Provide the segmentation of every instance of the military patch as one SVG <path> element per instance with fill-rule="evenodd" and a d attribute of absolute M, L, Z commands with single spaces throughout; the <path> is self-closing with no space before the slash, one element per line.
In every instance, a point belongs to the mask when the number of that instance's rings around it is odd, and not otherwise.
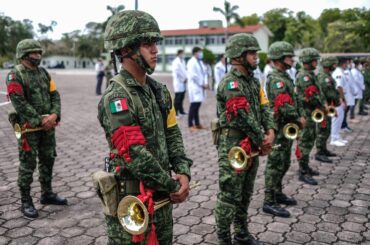
<path fill-rule="evenodd" d="M 284 82 L 282 81 L 275 83 L 275 88 L 279 89 L 280 88 L 284 87 Z"/>
<path fill-rule="evenodd" d="M 53 92 L 56 91 L 56 85 L 54 80 L 52 80 L 54 79 L 50 80 L 50 83 L 49 92 Z"/>
<path fill-rule="evenodd" d="M 304 78 L 304 82 L 305 80 L 306 82 L 310 80 L 311 79 L 307 76 L 304 76 L 303 80 Z"/>
<path fill-rule="evenodd" d="M 236 81 L 230 81 L 229 83 L 228 81 L 227 88 L 229 90 L 237 89 L 238 87 L 238 82 Z"/>
<path fill-rule="evenodd" d="M 8 77 L 8 81 L 14 81 L 15 79 L 15 74 L 16 73 L 13 72 L 9 73 Z"/>
<path fill-rule="evenodd" d="M 173 105 L 167 117 L 167 128 L 170 128 L 176 125 L 177 123 L 176 115 L 176 111 L 174 107 Z"/>
<path fill-rule="evenodd" d="M 262 87 L 261 85 L 259 93 L 260 97 L 260 103 L 261 105 L 265 105 L 269 103 L 269 101 Z"/>
<path fill-rule="evenodd" d="M 109 106 L 110 108 L 111 113 L 117 113 L 123 111 L 128 110 L 128 106 L 126 98 L 121 98 L 123 99 L 120 99 L 110 102 Z"/>

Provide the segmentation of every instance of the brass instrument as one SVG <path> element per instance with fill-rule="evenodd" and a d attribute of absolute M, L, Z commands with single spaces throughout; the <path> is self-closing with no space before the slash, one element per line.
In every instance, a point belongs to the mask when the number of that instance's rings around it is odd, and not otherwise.
<path fill-rule="evenodd" d="M 238 146 L 236 146 L 231 148 L 228 154 L 228 159 L 232 168 L 237 171 L 242 171 L 246 170 L 250 168 L 252 163 L 249 159 L 259 155 L 259 152 L 253 152 L 252 151 L 251 156 L 247 155 L 243 148 Z M 282 145 L 275 145 L 271 147 L 274 149 L 278 148 Z"/>
<path fill-rule="evenodd" d="M 17 139 L 17 140 L 21 139 L 22 135 L 26 133 L 34 132 L 43 130 L 43 128 L 42 127 L 32 128 L 27 128 L 23 130 L 22 130 L 20 125 L 17 123 L 14 124 L 14 129 L 15 135 Z"/>
<path fill-rule="evenodd" d="M 285 137 L 285 138 L 293 140 L 297 138 L 299 133 L 299 126 L 297 124 L 293 123 L 287 123 L 283 128 L 283 133 Z"/>
<path fill-rule="evenodd" d="M 328 111 L 327 115 L 330 117 L 335 117 L 336 111 L 336 110 L 335 106 L 331 105 L 332 106 L 328 106 Z"/>
<path fill-rule="evenodd" d="M 316 123 L 321 123 L 324 119 L 324 113 L 323 111 L 319 109 L 315 109 L 311 114 L 311 116 L 312 120 Z"/>
<path fill-rule="evenodd" d="M 119 221 L 123 227 L 125 231 L 133 235 L 140 235 L 146 231 L 149 223 L 149 213 L 144 203 L 138 198 L 135 196 L 129 195 L 121 199 L 118 205 L 117 214 Z M 154 211 L 155 211 L 166 205 L 171 202 L 169 197 L 154 203 Z M 200 182 L 190 185 L 190 190 L 200 185 Z"/>

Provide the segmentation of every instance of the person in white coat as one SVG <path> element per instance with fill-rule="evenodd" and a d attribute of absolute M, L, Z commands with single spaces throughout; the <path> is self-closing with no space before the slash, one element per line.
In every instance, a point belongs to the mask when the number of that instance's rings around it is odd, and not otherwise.
<path fill-rule="evenodd" d="M 347 90 L 345 90 L 345 96 L 347 105 L 347 109 L 345 113 L 342 125 L 342 130 L 346 132 L 352 132 L 352 130 L 349 126 L 347 120 L 347 115 L 350 114 L 350 110 L 355 107 L 355 96 L 356 96 L 358 92 L 357 87 L 353 78 L 350 70 L 351 68 L 351 64 L 350 59 L 347 63 L 347 66 L 345 70 L 344 68 L 344 74 L 347 79 Z M 350 117 L 351 120 L 355 119 L 354 118 L 354 114 L 353 117 Z M 354 122 L 356 122 L 355 121 L 351 121 Z"/>
<path fill-rule="evenodd" d="M 351 73 L 356 85 L 358 92 L 355 98 L 355 104 L 356 106 L 358 102 L 363 99 L 363 95 L 365 88 L 364 77 L 362 73 L 359 68 L 360 64 L 360 60 L 356 59 L 352 62 L 354 63 L 354 67 L 351 69 Z M 364 111 L 364 108 L 361 108 L 361 104 L 360 103 L 359 111 L 358 115 L 368 115 L 368 113 Z M 353 115 L 353 118 L 355 113 L 355 109 L 353 106 L 353 110 L 351 107 L 351 118 Z"/>
<path fill-rule="evenodd" d="M 341 105 L 336 107 L 336 116 L 331 118 L 332 122 L 331 132 L 330 139 L 331 137 L 330 145 L 340 146 L 344 146 L 349 142 L 341 138 L 340 132 L 344 117 L 345 111 L 347 107 L 345 96 L 345 94 L 348 89 L 348 82 L 346 76 L 344 75 L 344 71 L 347 66 L 347 59 L 338 57 L 338 65 L 332 74 L 332 76 L 336 83 L 336 87 L 340 94 Z"/>
<path fill-rule="evenodd" d="M 186 70 L 186 66 L 184 58 L 184 51 L 181 49 L 177 51 L 177 55 L 175 59 L 173 60 L 172 65 L 172 70 L 173 84 L 175 95 L 174 101 L 174 105 L 176 113 L 177 116 L 186 115 L 186 112 L 184 111 L 183 104 L 184 99 L 186 90 L 187 74 Z"/>
<path fill-rule="evenodd" d="M 205 129 L 200 123 L 199 116 L 199 110 L 202 103 L 205 99 L 206 95 L 206 89 L 208 89 L 208 82 L 207 78 L 208 76 L 206 68 L 203 62 L 203 53 L 201 47 L 194 47 L 192 51 L 192 58 L 188 61 L 187 66 L 188 88 L 189 99 L 190 105 L 188 117 L 188 126 L 191 131 L 196 131 L 200 129 Z"/>
<path fill-rule="evenodd" d="M 216 64 L 214 68 L 214 75 L 215 81 L 214 90 L 217 94 L 217 89 L 220 82 L 225 75 L 226 73 L 226 64 L 225 55 L 223 54 L 221 54 L 219 58 L 219 60 Z"/>

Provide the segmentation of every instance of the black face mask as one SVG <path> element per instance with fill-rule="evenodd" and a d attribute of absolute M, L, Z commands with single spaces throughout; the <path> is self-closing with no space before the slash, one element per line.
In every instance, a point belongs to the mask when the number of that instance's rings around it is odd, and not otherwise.
<path fill-rule="evenodd" d="M 39 66 L 41 62 L 41 59 L 36 59 L 29 57 L 25 58 L 34 66 Z"/>

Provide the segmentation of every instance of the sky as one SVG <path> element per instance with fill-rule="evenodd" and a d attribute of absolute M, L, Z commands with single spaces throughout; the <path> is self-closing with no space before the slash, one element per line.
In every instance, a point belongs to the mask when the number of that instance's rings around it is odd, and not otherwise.
<path fill-rule="evenodd" d="M 106 8 L 108 6 L 116 7 L 121 4 L 125 6 L 125 10 L 131 10 L 135 8 L 135 0 L 86 0 L 82 1 L 76 0 L 61 0 L 57 1 L 43 0 L 0 0 L 0 14 L 11 17 L 14 20 L 30 19 L 34 24 L 36 30 L 38 22 L 49 26 L 52 20 L 57 21 L 57 26 L 54 27 L 53 33 L 48 32 L 48 37 L 54 39 L 60 39 L 63 33 L 67 33 L 77 30 L 85 30 L 85 25 L 89 22 L 103 22 L 109 17 L 110 13 Z M 224 0 L 138 0 L 138 5 L 139 9 L 147 12 L 154 16 L 158 22 L 161 30 L 184 29 L 198 28 L 198 22 L 201 20 L 221 20 L 225 23 L 221 14 L 213 11 L 213 7 L 219 7 L 223 9 L 224 4 Z M 338 8 L 340 9 L 370 7 L 370 0 L 270 0 L 253 1 L 251 0 L 228 0 L 233 5 L 238 5 L 239 9 L 236 12 L 241 16 L 246 16 L 255 13 L 259 16 L 271 9 L 278 8 L 288 8 L 294 12 L 303 11 L 315 18 L 318 18 L 323 9 L 330 8 Z"/>

